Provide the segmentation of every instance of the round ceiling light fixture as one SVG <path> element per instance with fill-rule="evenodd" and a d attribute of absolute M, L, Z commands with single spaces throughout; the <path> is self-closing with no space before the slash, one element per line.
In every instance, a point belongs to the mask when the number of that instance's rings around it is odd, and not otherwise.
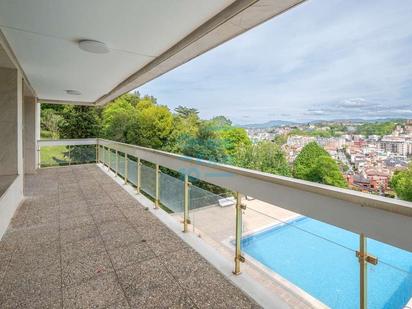
<path fill-rule="evenodd" d="M 69 89 L 64 91 L 66 92 L 66 93 L 70 95 L 81 95 L 81 92 L 77 90 Z"/>
<path fill-rule="evenodd" d="M 110 51 L 106 44 L 102 42 L 93 40 L 81 40 L 77 43 L 79 44 L 79 48 L 83 50 L 91 53 L 100 54 L 108 53 Z"/>

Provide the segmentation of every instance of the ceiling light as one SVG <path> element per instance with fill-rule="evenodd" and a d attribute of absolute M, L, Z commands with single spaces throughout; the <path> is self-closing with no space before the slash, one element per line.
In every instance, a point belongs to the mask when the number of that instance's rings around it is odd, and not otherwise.
<path fill-rule="evenodd" d="M 70 95 L 81 95 L 81 92 L 77 90 L 69 89 L 70 90 L 65 90 L 66 93 Z"/>
<path fill-rule="evenodd" d="M 80 49 L 91 53 L 102 54 L 107 53 L 110 51 L 108 47 L 107 47 L 105 43 L 93 40 L 81 40 L 78 42 Z"/>

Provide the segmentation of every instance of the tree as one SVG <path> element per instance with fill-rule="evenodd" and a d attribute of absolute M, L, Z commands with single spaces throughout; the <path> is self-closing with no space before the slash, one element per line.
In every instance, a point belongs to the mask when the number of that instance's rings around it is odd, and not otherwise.
<path fill-rule="evenodd" d="M 63 119 L 59 124 L 59 132 L 61 138 L 73 139 L 90 138 L 99 136 L 101 122 L 99 117 L 98 112 L 96 107 L 81 106 L 73 105 L 66 105 L 62 111 L 61 115 Z"/>
<path fill-rule="evenodd" d="M 251 145 L 251 142 L 248 136 L 246 131 L 242 128 L 233 127 L 229 126 L 231 127 L 226 127 L 218 133 L 219 137 L 222 139 L 224 148 L 229 160 L 229 162 L 234 159 L 235 155 L 239 148 L 244 147 Z"/>
<path fill-rule="evenodd" d="M 326 156 L 330 155 L 321 147 L 315 142 L 312 142 L 305 145 L 297 157 L 294 162 L 294 169 L 293 173 L 296 178 L 309 180 L 311 172 L 313 167 L 317 162 L 318 158 L 322 156 Z"/>
<path fill-rule="evenodd" d="M 170 135 L 168 140 L 168 144 L 162 148 L 166 151 L 177 153 L 183 153 L 184 146 L 188 140 L 193 139 L 197 136 L 199 128 L 201 121 L 198 115 L 198 111 L 196 109 L 180 106 L 174 110 L 177 112 L 173 116 L 173 130 Z"/>
<path fill-rule="evenodd" d="M 304 146 L 302 150 L 294 161 L 294 165 L 293 174 L 295 178 L 297 178 L 326 184 L 341 187 L 347 187 L 346 182 L 341 172 L 340 172 L 338 164 L 330 156 L 327 152 L 315 142 L 311 142 Z"/>
<path fill-rule="evenodd" d="M 59 124 L 60 137 L 67 139 L 76 139 L 98 137 L 100 130 L 100 119 L 96 107 L 79 106 L 71 105 L 66 105 L 61 113 L 63 119 Z M 67 146 L 70 150 L 70 158 L 72 162 L 82 162 L 80 163 L 90 162 L 95 160 L 95 146 L 83 145 L 79 146 Z M 69 151 L 67 151 L 65 156 L 69 156 Z"/>
<path fill-rule="evenodd" d="M 363 135 L 367 136 L 374 135 L 381 135 L 379 136 L 387 135 L 392 133 L 396 126 L 396 122 L 390 121 L 385 122 L 367 123 L 358 126 L 357 129 L 357 133 Z"/>
<path fill-rule="evenodd" d="M 198 110 L 194 108 L 190 108 L 179 105 L 176 109 L 175 107 L 175 111 L 177 115 L 183 118 L 187 118 L 193 116 L 198 116 L 199 112 Z"/>
<path fill-rule="evenodd" d="M 234 163 L 237 166 L 251 169 L 274 174 L 279 175 L 287 176 L 291 176 L 290 168 L 287 162 L 284 154 L 281 148 L 276 144 L 268 141 L 264 141 L 256 144 L 250 144 L 244 145 L 239 148 L 235 156 Z"/>
<path fill-rule="evenodd" d="M 227 157 L 223 143 L 215 129 L 211 125 L 209 121 L 203 121 L 200 125 L 197 133 L 195 137 L 188 138 L 183 147 L 183 154 L 189 156 L 196 158 L 217 162 L 225 162 Z"/>
<path fill-rule="evenodd" d="M 126 139 L 128 143 L 156 149 L 163 149 L 169 142 L 170 135 L 173 130 L 173 115 L 167 107 L 168 106 L 158 105 L 152 101 L 151 97 L 147 97 L 140 100 L 136 106 L 132 117 L 127 128 Z"/>
<path fill-rule="evenodd" d="M 134 95 L 127 94 L 120 97 L 112 102 L 103 110 L 102 117 L 102 136 L 105 138 L 121 142 L 127 142 L 127 136 L 128 130 L 131 121 L 135 112 L 135 107 L 138 103 L 138 97 Z"/>
<path fill-rule="evenodd" d="M 219 130 L 232 125 L 232 121 L 224 116 L 216 116 L 209 120 L 209 124 L 216 130 Z"/>
<path fill-rule="evenodd" d="M 336 162 L 333 158 L 329 156 L 321 156 L 316 160 L 316 164 L 311 170 L 310 175 L 308 180 L 338 187 L 345 188 L 347 187 L 347 183 L 343 177 L 341 172 Z"/>
<path fill-rule="evenodd" d="M 390 185 L 400 199 L 408 201 L 412 201 L 412 163 L 410 163 L 409 167 L 405 170 L 395 172 L 390 181 Z"/>
<path fill-rule="evenodd" d="M 42 107 L 41 114 L 41 123 L 42 135 L 49 134 L 48 137 L 50 137 L 53 139 L 58 139 L 59 137 L 59 125 L 63 119 L 54 109 L 49 108 L 43 109 Z"/>

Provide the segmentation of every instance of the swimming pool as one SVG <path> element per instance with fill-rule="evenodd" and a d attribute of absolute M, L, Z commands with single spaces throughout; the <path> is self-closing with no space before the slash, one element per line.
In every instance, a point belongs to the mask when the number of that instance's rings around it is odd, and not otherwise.
<path fill-rule="evenodd" d="M 355 254 L 359 244 L 359 235 L 325 223 L 305 217 L 301 217 L 284 225 L 278 225 L 260 232 L 244 237 L 242 241 L 242 248 L 244 252 L 275 272 L 332 308 L 359 308 L 359 264 Z M 368 238 L 368 253 L 378 257 L 379 263 L 375 266 L 368 264 L 368 302 L 369 308 L 403 308 L 412 296 L 412 253 L 397 248 Z"/>

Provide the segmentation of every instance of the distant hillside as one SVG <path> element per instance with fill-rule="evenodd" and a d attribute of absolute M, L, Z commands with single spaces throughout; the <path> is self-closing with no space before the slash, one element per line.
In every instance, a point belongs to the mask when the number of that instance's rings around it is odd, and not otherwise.
<path fill-rule="evenodd" d="M 354 124 L 371 123 L 379 123 L 391 121 L 400 122 L 404 121 L 405 119 L 384 118 L 374 119 L 368 119 L 355 118 L 351 119 L 344 119 L 322 120 L 316 120 L 297 122 L 288 121 L 280 120 L 274 120 L 263 123 L 250 124 L 242 125 L 238 125 L 239 127 L 246 128 L 262 128 L 262 129 L 274 127 L 287 126 L 294 125 L 311 124 L 315 124 L 313 125 L 324 123 L 322 124 L 341 122 L 350 122 Z"/>
<path fill-rule="evenodd" d="M 294 125 L 299 123 L 289 121 L 279 120 L 273 120 L 264 123 L 252 124 L 240 125 L 240 127 L 247 128 L 267 128 L 283 126 L 290 125 Z"/>

